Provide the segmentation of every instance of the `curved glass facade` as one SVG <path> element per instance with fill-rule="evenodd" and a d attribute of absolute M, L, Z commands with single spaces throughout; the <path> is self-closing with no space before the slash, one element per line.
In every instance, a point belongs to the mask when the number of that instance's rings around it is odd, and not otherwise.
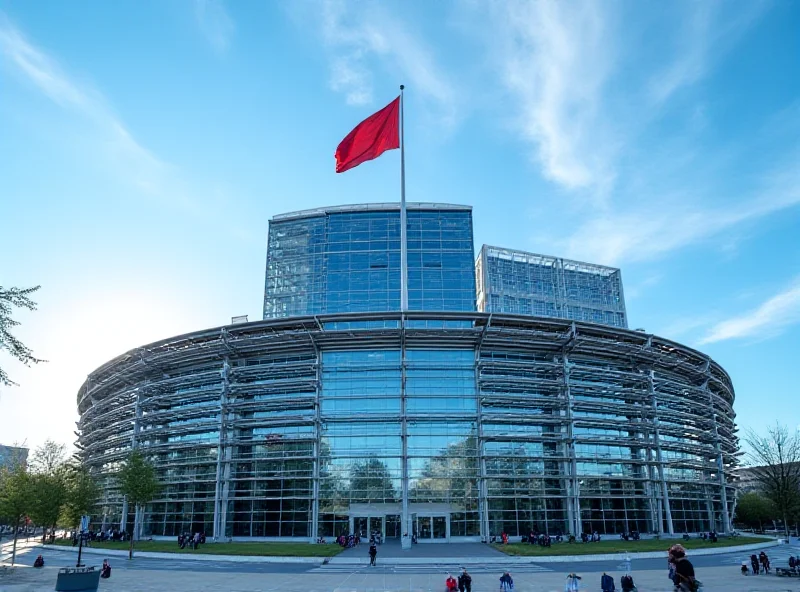
<path fill-rule="evenodd" d="M 732 386 L 725 371 L 701 352 L 644 333 L 554 319 L 482 313 L 395 313 L 389 312 L 265 320 L 182 335 L 130 351 L 92 372 L 78 394 L 81 455 L 103 487 L 103 500 L 93 524 L 139 524 L 143 534 L 162 537 L 200 529 L 217 538 L 279 537 L 306 540 L 348 532 L 381 532 L 389 538 L 415 532 L 420 541 L 476 540 L 502 532 L 521 537 L 533 530 L 550 533 L 727 530 L 733 490 L 727 483 L 737 461 Z M 165 487 L 137 521 L 119 496 L 111 474 L 134 445 L 154 460 Z"/>

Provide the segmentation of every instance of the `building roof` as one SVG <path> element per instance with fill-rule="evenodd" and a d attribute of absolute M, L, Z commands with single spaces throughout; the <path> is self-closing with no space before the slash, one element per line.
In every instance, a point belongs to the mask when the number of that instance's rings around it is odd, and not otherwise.
<path fill-rule="evenodd" d="M 321 216 L 336 213 L 346 213 L 380 211 L 391 211 L 400 209 L 400 202 L 386 202 L 384 203 L 376 203 L 356 204 L 333 206 L 316 208 L 286 213 L 273 216 L 270 221 L 273 222 L 281 222 L 289 220 Z M 463 205 L 429 202 L 409 202 L 406 204 L 407 210 L 438 210 L 471 211 L 472 207 L 467 205 Z"/>
<path fill-rule="evenodd" d="M 578 271 L 593 273 L 608 276 L 619 272 L 621 269 L 593 263 L 584 262 L 553 256 L 532 253 L 520 250 L 494 246 L 484 244 L 481 248 L 479 258 L 484 251 L 488 257 L 489 256 L 536 265 L 551 266 L 555 265 L 557 261 L 561 261 L 564 269 Z"/>

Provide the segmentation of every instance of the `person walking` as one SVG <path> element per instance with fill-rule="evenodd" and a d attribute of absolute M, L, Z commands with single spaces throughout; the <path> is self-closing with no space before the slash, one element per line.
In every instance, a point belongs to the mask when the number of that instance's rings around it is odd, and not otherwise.
<path fill-rule="evenodd" d="M 565 592 L 579 592 L 580 587 L 580 583 L 581 577 L 574 573 L 570 573 L 567 577 L 565 588 Z"/>
<path fill-rule="evenodd" d="M 675 590 L 681 592 L 698 592 L 701 584 L 696 580 L 695 573 L 692 563 L 686 557 L 686 550 L 681 544 L 671 546 L 668 552 L 669 561 L 674 567 L 674 578 Z"/>
<path fill-rule="evenodd" d="M 456 592 L 458 588 L 458 584 L 456 579 L 448 572 L 446 582 L 446 592 Z"/>
<path fill-rule="evenodd" d="M 750 561 L 752 570 L 754 575 L 758 575 L 759 573 L 759 564 L 758 557 L 754 554 L 753 553 L 750 557 Z"/>
<path fill-rule="evenodd" d="M 471 592 L 472 579 L 465 568 L 462 568 L 461 573 L 458 579 L 458 584 L 460 592 Z"/>
<path fill-rule="evenodd" d="M 765 552 L 761 551 L 759 555 L 759 561 L 763 570 L 765 574 L 769 573 L 770 564 L 769 559 Z"/>
<path fill-rule="evenodd" d="M 636 592 L 636 587 L 633 580 L 632 576 L 627 572 L 626 575 L 622 576 L 621 581 L 621 586 L 622 592 Z"/>
<path fill-rule="evenodd" d="M 500 577 L 500 592 L 513 592 L 514 588 L 513 580 L 509 572 L 507 571 Z"/>
<path fill-rule="evenodd" d="M 606 573 L 604 572 L 601 578 L 601 588 L 602 592 L 614 592 L 616 591 L 614 579 Z"/>
<path fill-rule="evenodd" d="M 377 548 L 376 544 L 372 541 L 369 548 L 370 566 L 376 566 L 376 562 Z"/>

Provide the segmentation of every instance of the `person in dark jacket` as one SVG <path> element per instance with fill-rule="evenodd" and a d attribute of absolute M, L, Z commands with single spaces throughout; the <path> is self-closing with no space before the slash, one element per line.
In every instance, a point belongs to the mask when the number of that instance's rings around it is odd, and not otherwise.
<path fill-rule="evenodd" d="M 758 575 L 759 573 L 759 564 L 758 557 L 754 554 L 753 553 L 750 557 L 750 561 L 752 570 L 754 575 Z"/>
<path fill-rule="evenodd" d="M 377 548 L 376 544 L 372 541 L 369 548 L 370 566 L 376 566 L 376 562 Z"/>
<path fill-rule="evenodd" d="M 40 568 L 44 566 L 44 560 L 42 555 L 38 555 L 36 559 L 33 564 L 34 569 L 35 568 Z"/>
<path fill-rule="evenodd" d="M 471 587 L 472 579 L 465 568 L 462 568 L 462 571 L 458 579 L 458 584 L 460 592 L 471 592 Z"/>
<path fill-rule="evenodd" d="M 500 578 L 500 588 L 501 592 L 513 592 L 514 588 L 513 580 L 509 572 L 506 571 Z"/>
<path fill-rule="evenodd" d="M 615 592 L 615 585 L 613 577 L 609 576 L 605 571 L 601 577 L 601 588 L 602 592 Z"/>
<path fill-rule="evenodd" d="M 770 564 L 769 559 L 765 552 L 761 551 L 759 555 L 759 561 L 763 570 L 765 574 L 769 573 Z"/>
<path fill-rule="evenodd" d="M 676 590 L 680 592 L 696 592 L 697 586 L 694 569 L 692 564 L 686 557 L 686 552 L 684 547 L 679 544 L 671 546 L 668 552 L 669 561 L 674 567 L 674 582 Z"/>
<path fill-rule="evenodd" d="M 103 562 L 101 569 L 101 573 L 100 577 L 106 579 L 110 578 L 111 574 L 111 567 L 108 561 L 108 559 L 104 559 Z"/>
<path fill-rule="evenodd" d="M 632 576 L 629 574 L 627 574 L 621 577 L 621 586 L 622 592 L 635 592 L 636 588 Z"/>

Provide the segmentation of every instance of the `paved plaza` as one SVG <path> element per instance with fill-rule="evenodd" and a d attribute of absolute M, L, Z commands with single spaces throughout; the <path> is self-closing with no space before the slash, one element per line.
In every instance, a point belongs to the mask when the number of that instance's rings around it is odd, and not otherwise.
<path fill-rule="evenodd" d="M 139 558 L 132 561 L 119 557 L 110 557 L 114 570 L 111 580 L 101 582 L 100 591 L 133 592 L 156 590 L 271 592 L 443 592 L 446 572 L 456 572 L 460 566 L 455 556 L 467 558 L 466 565 L 473 576 L 473 592 L 498 592 L 501 572 L 508 568 L 514 577 L 516 592 L 562 592 L 566 574 L 573 571 L 583 576 L 581 590 L 598 591 L 601 574 L 605 571 L 612 575 L 619 586 L 623 565 L 617 561 L 586 561 L 578 557 L 572 562 L 561 564 L 529 563 L 503 566 L 504 556 L 485 546 L 460 547 L 443 545 L 411 551 L 420 555 L 420 564 L 391 564 L 395 549 L 384 547 L 383 557 L 388 561 L 375 567 L 349 564 L 302 564 L 255 562 L 239 563 L 224 560 L 204 561 L 188 561 L 177 555 L 171 559 Z M 743 577 L 739 572 L 740 562 L 750 554 L 746 550 L 692 558 L 706 592 L 737 592 L 800 591 L 800 580 L 767 575 Z M 21 566 L 12 570 L 0 570 L 0 592 L 28 592 L 53 590 L 58 567 L 75 564 L 75 552 L 71 549 L 30 547 L 22 549 L 18 558 Z M 664 559 L 633 559 L 632 572 L 640 592 L 671 592 Z M 783 545 L 767 549 L 774 566 L 784 565 L 790 554 L 800 554 L 800 548 Z M 29 566 L 38 553 L 45 555 L 47 566 L 39 571 Z M 103 555 L 88 554 L 83 557 L 87 565 L 100 565 Z M 366 551 L 366 547 L 347 551 L 350 555 Z M 435 563 L 428 562 L 433 552 L 438 556 Z"/>
<path fill-rule="evenodd" d="M 445 573 L 395 573 L 367 568 L 360 568 L 346 573 L 260 573 L 174 571 L 158 570 L 116 570 L 109 581 L 101 581 L 100 591 L 130 592 L 190 590 L 194 592 L 212 591 L 251 592 L 444 592 Z M 698 571 L 706 592 L 755 592 L 800 590 L 800 582 L 774 576 L 741 576 L 735 566 L 709 568 Z M 54 589 L 57 567 L 47 567 L 38 571 L 26 566 L 0 576 L 0 591 L 5 592 L 36 592 Z M 565 574 L 558 571 L 545 571 L 536 573 L 514 573 L 516 592 L 561 592 L 564 588 Z M 671 592 L 672 588 L 666 576 L 666 569 L 635 572 L 634 577 L 640 592 Z M 498 592 L 500 570 L 495 573 L 473 573 L 473 592 Z M 582 581 L 582 590 L 599 590 L 600 573 L 587 573 Z M 621 572 L 611 572 L 618 584 Z"/>

